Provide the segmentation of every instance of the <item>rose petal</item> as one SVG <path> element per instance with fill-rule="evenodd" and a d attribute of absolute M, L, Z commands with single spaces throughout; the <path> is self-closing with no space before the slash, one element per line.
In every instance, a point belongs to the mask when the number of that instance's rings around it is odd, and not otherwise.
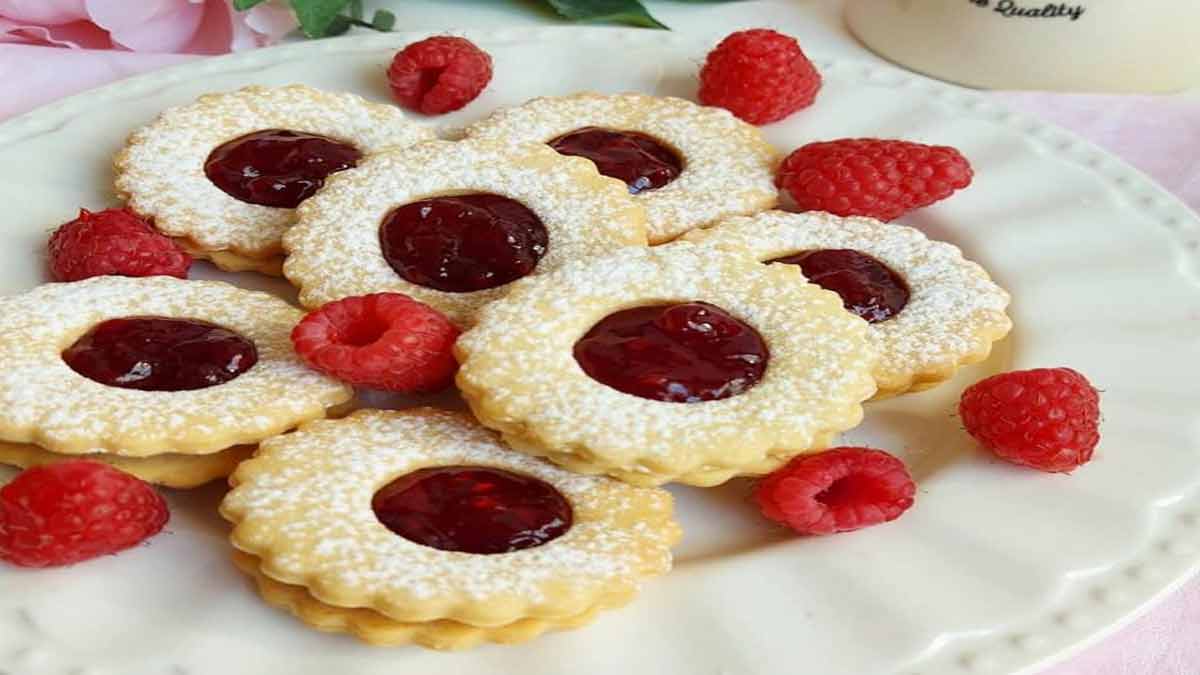
<path fill-rule="evenodd" d="M 201 54 L 223 54 L 231 51 L 231 44 L 238 39 L 236 31 L 237 25 L 232 8 L 223 0 L 210 0 L 204 4 L 204 11 L 198 27 L 191 40 L 175 51 L 182 53 Z"/>
<path fill-rule="evenodd" d="M 0 18 L 5 18 L 21 24 L 33 24 L 45 26 L 64 24 L 89 18 L 84 5 L 84 0 L 0 0 Z"/>
<path fill-rule="evenodd" d="M 205 5 L 202 0 L 140 0 L 134 3 L 127 0 L 85 0 L 88 13 L 96 24 L 109 31 L 114 42 L 139 52 L 178 52 L 193 39 L 205 13 Z"/>
<path fill-rule="evenodd" d="M 112 49 L 113 45 L 108 33 L 88 21 L 77 21 L 60 25 L 49 26 L 27 25 L 13 22 L 0 17 L 0 42 L 13 42 L 27 44 L 89 49 Z"/>
<path fill-rule="evenodd" d="M 298 27 L 298 22 L 292 10 L 280 2 L 274 1 L 259 5 L 242 14 L 245 25 L 252 29 L 263 37 L 265 41 L 259 44 L 269 44 L 277 41 Z"/>
<path fill-rule="evenodd" d="M 42 44 L 49 43 L 49 31 L 45 27 L 39 26 L 28 27 L 16 24 L 0 17 L 0 43 Z"/>
<path fill-rule="evenodd" d="M 231 35 L 228 46 L 230 51 L 238 51 L 255 48 L 264 44 L 263 37 L 250 27 L 245 20 L 247 12 L 231 12 L 229 19 L 229 28 Z"/>

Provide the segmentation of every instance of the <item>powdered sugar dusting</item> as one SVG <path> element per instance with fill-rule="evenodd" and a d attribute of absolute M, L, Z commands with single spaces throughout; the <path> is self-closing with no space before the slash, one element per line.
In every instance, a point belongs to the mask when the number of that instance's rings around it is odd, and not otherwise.
<path fill-rule="evenodd" d="M 238 525 L 233 536 L 236 546 L 262 558 L 264 571 L 284 582 L 307 585 L 323 602 L 343 606 L 370 606 L 398 620 L 469 617 L 490 611 L 483 603 L 512 616 L 496 617 L 497 624 L 575 604 L 573 612 L 582 611 L 615 587 L 635 585 L 641 578 L 670 569 L 670 547 L 679 533 L 670 518 L 671 496 L 663 490 L 633 487 L 609 479 L 577 475 L 512 451 L 463 413 L 419 409 L 402 411 L 361 411 L 343 420 L 317 422 L 263 444 L 259 456 L 239 468 L 233 480 L 236 487 L 222 504 L 222 512 Z M 390 532 L 377 520 L 370 506 L 374 492 L 395 478 L 424 466 L 492 466 L 530 475 L 553 484 L 572 504 L 575 516 L 571 529 L 544 545 L 504 554 L 484 555 L 444 551 L 416 544 Z M 573 597 L 559 598 L 567 587 Z"/>
<path fill-rule="evenodd" d="M 519 449 L 545 454 L 570 453 L 596 466 L 657 474 L 660 482 L 690 471 L 761 464 L 768 455 L 792 455 L 809 449 L 826 434 L 850 428 L 862 418 L 859 403 L 875 391 L 870 371 L 876 359 L 864 322 L 844 312 L 836 295 L 804 282 L 797 269 L 759 265 L 741 255 L 680 242 L 568 265 L 551 275 L 519 282 L 509 296 L 483 309 L 478 326 L 461 337 L 456 348 L 462 365 L 457 382 L 481 421 L 505 432 Z M 652 304 L 698 300 L 715 304 L 757 329 L 767 344 L 770 358 L 763 380 L 743 394 L 720 400 L 686 404 L 644 399 L 614 390 L 588 377 L 573 358 L 573 344 L 600 319 L 620 309 Z"/>
<path fill-rule="evenodd" d="M 331 176 L 324 189 L 299 207 L 299 223 L 286 234 L 284 244 L 289 254 L 283 271 L 301 289 L 300 302 L 311 307 L 348 296 L 385 291 L 402 292 L 441 310 L 458 324 L 471 324 L 478 307 L 507 293 L 510 285 L 475 292 L 452 293 L 419 286 L 400 277 L 383 257 L 378 228 L 386 215 L 398 206 L 434 196 L 475 192 L 493 193 L 521 202 L 541 219 L 549 234 L 549 246 L 532 274 L 542 274 L 570 261 L 592 257 L 626 247 L 646 245 L 645 215 L 620 181 L 601 176 L 590 161 L 560 155 L 542 144 L 434 141 L 376 155 L 353 169 Z"/>
<path fill-rule="evenodd" d="M 35 444 L 60 453 L 106 452 L 136 457 L 167 453 L 212 453 L 240 443 L 255 443 L 305 420 L 324 415 L 324 408 L 349 399 L 350 391 L 343 385 L 304 367 L 292 350 L 289 332 L 303 314 L 282 300 L 268 294 L 243 290 L 221 282 L 179 280 L 171 277 L 132 278 L 105 276 L 72 283 L 48 284 L 16 297 L 0 298 L 0 439 Z M 255 342 L 259 362 L 231 381 L 207 388 L 177 392 L 145 391 L 107 386 L 76 373 L 61 359 L 61 352 L 97 323 L 114 318 L 147 315 L 197 319 L 224 326 Z"/>
<path fill-rule="evenodd" d="M 232 92 L 204 95 L 192 104 L 164 111 L 155 121 L 132 134 L 124 151 L 117 158 L 116 190 L 137 212 L 154 218 L 156 226 L 165 233 L 190 240 L 195 247 L 206 250 L 230 250 L 250 258 L 272 257 L 281 251 L 280 236 L 295 220 L 294 210 L 247 203 L 235 199 L 216 187 L 205 175 L 203 165 L 214 147 L 254 131 L 275 128 L 318 134 L 352 144 L 367 155 L 391 146 L 404 146 L 434 138 L 434 132 L 411 121 L 395 106 L 373 103 L 357 95 L 319 91 L 299 84 L 282 87 L 249 86 Z"/>
<path fill-rule="evenodd" d="M 789 213 L 774 211 L 747 218 L 733 218 L 711 229 L 689 234 L 689 238 L 704 245 L 748 250 L 756 260 L 764 261 L 807 250 L 828 249 L 854 249 L 872 256 L 888 265 L 905 279 L 910 289 L 909 303 L 897 315 L 886 321 L 870 324 L 870 332 L 882 355 L 875 372 L 881 390 L 903 389 L 914 380 L 944 379 L 965 359 L 978 360 L 986 355 L 992 341 L 1002 338 L 1012 327 L 1005 311 L 1010 299 L 979 265 L 964 259 L 960 250 L 951 244 L 929 240 L 919 230 L 866 218 L 843 218 L 823 213 Z"/>
<path fill-rule="evenodd" d="M 498 111 L 467 129 L 468 137 L 516 142 L 529 141 L 544 143 L 573 130 L 591 126 L 649 134 L 672 148 L 684 159 L 684 171 L 675 181 L 661 188 L 639 193 L 634 198 L 646 208 L 652 244 L 669 240 L 682 233 L 726 217 L 750 214 L 776 205 L 777 191 L 773 183 L 778 154 L 763 138 L 758 129 L 737 119 L 725 109 L 699 106 L 683 99 L 632 94 L 610 95 L 583 93 L 570 96 L 537 98 L 522 105 Z"/>

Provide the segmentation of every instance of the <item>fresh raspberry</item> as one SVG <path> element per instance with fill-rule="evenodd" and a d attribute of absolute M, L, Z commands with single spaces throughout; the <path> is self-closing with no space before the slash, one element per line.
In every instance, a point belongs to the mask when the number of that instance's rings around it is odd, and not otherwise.
<path fill-rule="evenodd" d="M 164 499 L 143 481 L 104 464 L 82 459 L 27 469 L 0 490 L 0 559 L 25 567 L 43 567 L 68 565 L 130 548 L 158 533 L 170 518 Z"/>
<path fill-rule="evenodd" d="M 885 452 L 861 447 L 838 447 L 815 454 L 799 456 L 761 480 L 756 487 L 754 497 L 765 517 L 785 524 L 801 534 L 827 534 L 854 530 L 896 519 L 914 503 L 915 485 L 905 466 L 900 460 Z"/>
<path fill-rule="evenodd" d="M 127 209 L 107 209 L 94 214 L 82 208 L 78 218 L 60 226 L 51 236 L 48 243 L 50 272 L 56 281 L 75 281 L 95 276 L 115 275 L 136 277 L 162 275 L 186 278 L 192 259 L 174 241 L 158 232 L 149 224 Z"/>
<path fill-rule="evenodd" d="M 492 61 L 488 54 L 464 38 L 448 36 L 435 36 L 408 45 L 394 57 L 387 74 L 393 97 L 402 107 L 428 115 L 442 114 L 460 109 L 476 98 L 492 79 Z"/>
<path fill-rule="evenodd" d="M 812 104 L 821 85 L 821 76 L 794 38 L 768 29 L 754 29 L 731 33 L 708 56 L 700 74 L 699 101 L 705 105 L 723 107 L 746 122 L 759 125 L 780 120 L 795 112 Z"/>
<path fill-rule="evenodd" d="M 776 183 L 788 192 L 802 211 L 824 211 L 841 216 L 867 216 L 889 222 L 911 210 L 932 204 L 969 185 L 974 175 L 970 164 L 956 149 L 944 146 L 931 146 L 906 141 L 875 139 L 843 139 L 808 144 L 794 151 L 781 164 Z"/>
<path fill-rule="evenodd" d="M 326 304 L 306 316 L 293 330 L 291 338 L 297 353 L 312 368 L 357 386 L 400 392 L 437 391 L 449 385 L 457 365 L 451 350 L 460 332 L 447 318 L 436 310 L 405 295 L 397 293 L 380 293 L 346 298 Z"/>
<path fill-rule="evenodd" d="M 1068 472 L 1089 461 L 1099 440 L 1099 393 L 1083 375 L 1069 368 L 1050 368 L 1007 372 L 992 376 L 974 384 L 963 392 L 959 406 L 959 413 L 967 431 L 983 445 L 1004 460 L 1048 472 Z"/>

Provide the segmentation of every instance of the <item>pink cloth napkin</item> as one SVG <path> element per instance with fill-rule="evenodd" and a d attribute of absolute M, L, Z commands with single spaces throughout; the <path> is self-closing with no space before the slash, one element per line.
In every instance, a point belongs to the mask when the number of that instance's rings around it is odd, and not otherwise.
<path fill-rule="evenodd" d="M 1051 94 L 1036 92 L 994 92 L 993 96 L 1012 107 L 1030 112 L 1080 134 L 1141 169 L 1196 210 L 1200 211 L 1200 95 L 1148 96 L 1126 96 L 1075 94 Z M 1200 661 L 1190 674 L 1200 673 Z M 1152 671 L 1157 675 L 1166 675 L 1166 671 Z"/>
<path fill-rule="evenodd" d="M 1083 135 L 1140 168 L 1195 209 L 1200 210 L 1200 96 L 1146 97 L 996 92 L 993 96 L 1006 104 L 1038 115 Z M 1127 627 L 1066 662 L 1046 671 L 1042 675 L 1195 675 L 1200 672 L 1200 579 L 1194 580 Z M 135 74 L 202 57 L 172 54 L 152 54 L 102 50 L 71 50 L 39 46 L 0 44 L 0 121 L 62 97 Z"/>

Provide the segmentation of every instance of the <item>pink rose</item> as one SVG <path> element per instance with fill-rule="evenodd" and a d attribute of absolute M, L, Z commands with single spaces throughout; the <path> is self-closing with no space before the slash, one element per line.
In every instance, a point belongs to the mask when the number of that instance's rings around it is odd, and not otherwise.
<path fill-rule="evenodd" d="M 215 54 L 261 46 L 275 41 L 296 27 L 295 16 L 282 0 L 271 0 L 244 12 L 234 12 L 229 0 L 0 0 L 0 42 L 10 42 L 94 49 L 121 49 L 141 52 Z"/>

